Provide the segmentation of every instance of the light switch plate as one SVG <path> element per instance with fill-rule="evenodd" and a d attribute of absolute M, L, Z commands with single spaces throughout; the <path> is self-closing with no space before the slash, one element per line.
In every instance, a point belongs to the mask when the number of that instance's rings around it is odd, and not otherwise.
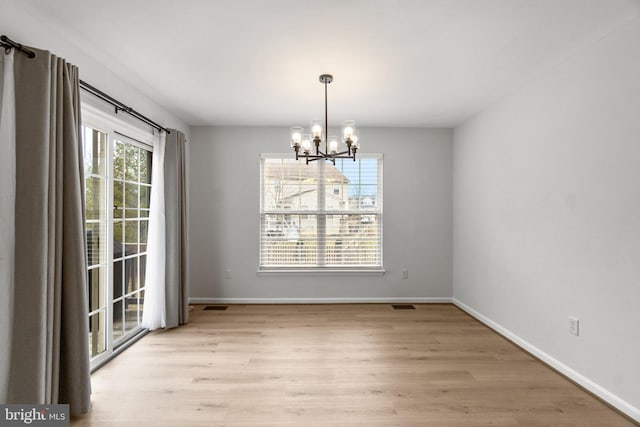
<path fill-rule="evenodd" d="M 569 316 L 569 332 L 577 336 L 579 335 L 579 319 Z"/>

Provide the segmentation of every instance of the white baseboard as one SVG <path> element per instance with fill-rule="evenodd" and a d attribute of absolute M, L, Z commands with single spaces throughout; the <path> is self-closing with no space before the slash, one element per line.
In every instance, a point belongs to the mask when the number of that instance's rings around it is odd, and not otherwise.
<path fill-rule="evenodd" d="M 640 422 L 640 410 L 626 401 L 610 392 L 601 386 L 543 351 L 521 338 L 519 336 L 453 297 L 452 302 L 458 307 L 514 343 L 552 367 L 587 390 L 611 405 L 637 422 Z"/>
<path fill-rule="evenodd" d="M 322 298 L 221 298 L 199 297 L 191 297 L 189 301 L 192 304 L 344 304 L 367 303 L 452 303 L 452 297 L 368 297 L 370 298 L 362 297 Z"/>

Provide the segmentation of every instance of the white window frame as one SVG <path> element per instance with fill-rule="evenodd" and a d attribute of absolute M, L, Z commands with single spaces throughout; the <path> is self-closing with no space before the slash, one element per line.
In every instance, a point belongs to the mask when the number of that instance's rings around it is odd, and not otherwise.
<path fill-rule="evenodd" d="M 383 200 L 383 155 L 379 153 L 368 153 L 357 157 L 362 159 L 378 159 L 378 174 L 377 178 L 379 211 L 374 214 L 378 217 L 379 225 L 380 266 L 347 266 L 343 267 L 335 266 L 324 267 L 320 266 L 280 266 L 266 267 L 262 266 L 262 221 L 263 215 L 271 213 L 283 213 L 264 210 L 264 197 L 263 167 L 265 159 L 295 159 L 295 155 L 288 153 L 261 153 L 259 157 L 260 191 L 260 196 L 258 214 L 258 264 L 257 275 L 284 274 L 288 275 L 295 274 L 342 275 L 346 274 L 369 275 L 385 275 L 384 261 Z M 317 211 L 288 211 L 287 214 L 298 215 L 330 215 L 334 214 L 345 215 L 361 215 L 367 211 L 322 211 L 319 205 Z M 324 247 L 320 244 L 326 236 L 318 236 L 319 247 Z M 326 191 L 326 187 L 321 186 L 318 191 L 322 192 Z M 320 200 L 324 199 L 320 194 Z"/>

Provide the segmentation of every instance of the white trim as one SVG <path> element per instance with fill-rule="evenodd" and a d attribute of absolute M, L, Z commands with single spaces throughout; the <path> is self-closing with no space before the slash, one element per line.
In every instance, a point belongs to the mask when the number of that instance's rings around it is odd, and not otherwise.
<path fill-rule="evenodd" d="M 127 340 L 119 344 L 113 351 L 108 354 L 110 356 L 99 359 L 96 357 L 91 365 L 90 372 L 92 374 L 99 369 L 105 365 L 117 356 L 122 352 L 130 347 L 147 334 L 150 331 L 141 327 L 138 331 Z"/>
<path fill-rule="evenodd" d="M 635 407 L 623 399 L 610 392 L 595 382 L 576 371 L 543 351 L 520 337 L 506 328 L 455 298 L 452 299 L 453 304 L 523 349 L 542 361 L 555 369 L 590 392 L 597 396 L 634 420 L 640 423 L 640 409 Z"/>
<path fill-rule="evenodd" d="M 343 275 L 370 275 L 381 276 L 386 273 L 386 269 L 374 268 L 369 268 L 371 269 L 363 268 L 359 269 L 355 268 L 336 269 L 326 268 L 327 269 L 319 268 L 293 268 L 287 269 L 286 267 L 270 268 L 265 267 L 265 268 L 257 270 L 256 274 L 260 276 L 263 275 L 320 275 L 334 275 L 338 276 Z"/>
<path fill-rule="evenodd" d="M 264 214 L 277 215 L 277 214 L 298 215 L 322 215 L 326 216 L 335 215 L 381 215 L 380 211 L 368 210 L 324 210 L 320 212 L 311 210 L 277 210 L 271 209 L 273 210 L 265 210 L 260 213 Z"/>
<path fill-rule="evenodd" d="M 116 132 L 120 133 L 119 137 L 122 135 L 127 136 L 138 144 L 133 145 L 145 144 L 153 148 L 154 142 L 153 137 L 154 129 L 147 125 L 140 125 L 137 121 L 135 124 L 130 122 L 122 115 L 114 115 L 111 110 L 106 110 L 103 105 L 99 106 L 94 103 L 95 99 L 87 97 L 81 97 L 81 112 L 83 124 L 106 133 L 112 133 Z M 141 147 L 150 151 L 148 147 Z"/>
<path fill-rule="evenodd" d="M 259 226 L 258 265 L 257 274 L 278 274 L 282 275 L 295 274 L 299 271 L 314 274 L 339 274 L 342 270 L 348 274 L 370 274 L 381 275 L 385 274 L 384 263 L 383 198 L 383 153 L 371 153 L 361 154 L 358 160 L 369 159 L 377 159 L 377 197 L 375 210 L 326 210 L 325 201 L 325 188 L 323 176 L 325 162 L 319 162 L 319 178 L 317 184 L 317 209 L 310 210 L 265 209 L 265 183 L 264 179 L 265 161 L 272 159 L 295 159 L 295 155 L 291 153 L 260 153 L 259 157 L 260 185 L 260 192 L 258 222 Z M 303 265 L 295 266 L 277 265 L 271 266 L 262 264 L 263 260 L 264 243 L 265 235 L 263 229 L 265 217 L 269 215 L 306 215 L 316 217 L 317 225 L 316 241 L 317 245 L 316 252 L 317 256 L 316 265 Z M 325 267 L 325 242 L 327 230 L 325 225 L 326 217 L 332 215 L 362 215 L 375 216 L 379 235 L 377 248 L 379 255 L 379 263 L 374 265 L 334 266 Z"/>
<path fill-rule="evenodd" d="M 203 297 L 192 297 L 188 300 L 190 304 L 350 304 L 373 303 L 381 304 L 398 303 L 452 303 L 452 298 L 448 297 L 352 297 L 330 298 L 227 298 Z"/>

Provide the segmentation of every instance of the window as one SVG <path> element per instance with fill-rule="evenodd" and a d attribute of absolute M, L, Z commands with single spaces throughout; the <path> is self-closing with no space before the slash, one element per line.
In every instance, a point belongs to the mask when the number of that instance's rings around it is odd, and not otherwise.
<path fill-rule="evenodd" d="M 351 270 L 382 270 L 382 155 L 364 155 L 355 161 L 348 159 L 336 159 L 335 165 L 328 161 L 318 161 L 307 164 L 285 155 L 263 155 L 261 159 L 260 250 L 260 269 L 265 271 L 286 269 Z"/>
<path fill-rule="evenodd" d="M 150 198 L 152 149 L 153 137 L 152 133 L 136 133 L 116 120 L 103 117 L 83 104 L 83 116 L 82 135 L 84 151 L 86 220 L 88 256 L 89 339 L 91 361 L 94 366 L 108 359 L 121 345 L 141 331 L 142 309 L 145 287 L 146 249 Z M 126 136 L 118 131 L 136 135 L 136 140 Z"/>

